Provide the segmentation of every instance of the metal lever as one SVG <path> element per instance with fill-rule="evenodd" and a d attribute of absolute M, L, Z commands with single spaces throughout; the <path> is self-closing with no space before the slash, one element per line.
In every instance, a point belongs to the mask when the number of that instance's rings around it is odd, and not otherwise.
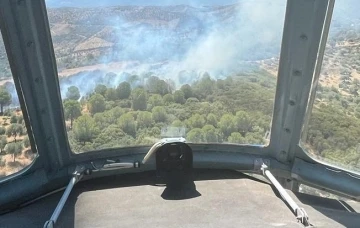
<path fill-rule="evenodd" d="M 83 166 L 77 166 L 74 173 L 73 173 L 72 177 L 69 182 L 60 200 L 51 217 L 50 220 L 46 221 L 44 225 L 44 228 L 52 228 L 54 227 L 61 212 L 75 184 L 79 181 L 80 181 L 83 176 L 84 173 L 88 173 Z"/>
<path fill-rule="evenodd" d="M 282 197 L 289 205 L 295 214 L 298 221 L 302 223 L 305 227 L 307 227 L 311 226 L 308 215 L 307 214 L 304 209 L 299 207 L 282 186 L 272 174 L 268 168 L 267 164 L 262 164 L 261 168 L 261 172 L 262 170 L 264 176 L 266 176 L 269 180 L 276 188 Z"/>
<path fill-rule="evenodd" d="M 108 163 L 103 164 L 101 167 L 96 167 L 96 166 L 93 162 L 89 163 L 92 165 L 93 169 L 92 171 L 95 172 L 109 170 L 123 169 L 136 168 L 140 168 L 140 163 L 136 161 L 137 162 L 117 162 L 113 160 L 107 160 Z"/>

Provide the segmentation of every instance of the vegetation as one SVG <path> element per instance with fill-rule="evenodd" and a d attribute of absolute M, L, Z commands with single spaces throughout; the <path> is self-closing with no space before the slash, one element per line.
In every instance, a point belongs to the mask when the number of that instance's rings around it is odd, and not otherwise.
<path fill-rule="evenodd" d="M 15 142 L 7 144 L 6 149 L 9 153 L 13 155 L 13 162 L 15 162 L 16 155 L 17 157 L 21 152 L 23 148 L 23 147 L 22 143 L 18 142 Z"/>
<path fill-rule="evenodd" d="M 0 112 L 2 116 L 3 112 L 3 108 L 6 106 L 10 105 L 11 103 L 11 95 L 6 89 L 4 86 L 0 86 Z"/>
<path fill-rule="evenodd" d="M 270 129 L 273 107 L 273 101 L 276 85 L 275 78 L 262 70 L 233 75 L 223 79 L 214 80 L 209 74 L 205 73 L 203 77 L 192 84 L 183 85 L 179 90 L 175 90 L 171 85 L 155 76 L 149 77 L 145 84 L 134 85 L 134 80 L 139 81 L 137 76 L 133 76 L 128 81 L 120 83 L 115 89 L 98 85 L 90 96 L 83 98 L 82 104 L 72 100 L 64 100 L 65 113 L 71 113 L 73 107 L 76 115 L 66 114 L 66 118 L 70 120 L 69 138 L 72 148 L 76 152 L 81 152 L 106 148 L 136 145 L 149 145 L 161 137 L 161 128 L 170 126 L 186 129 L 184 137 L 189 141 L 199 143 L 209 142 L 214 143 L 259 144 L 267 143 L 266 136 Z M 309 152 L 322 159 L 357 169 L 360 167 L 360 158 L 356 139 L 360 137 L 360 110 L 357 106 L 360 102 L 356 92 L 360 84 L 358 80 L 350 81 L 349 85 L 353 92 L 348 95 L 344 95 L 337 89 L 320 86 L 307 133 L 304 133 L 303 145 Z M 75 120 L 73 128 L 71 120 Z"/>
<path fill-rule="evenodd" d="M 80 98 L 80 94 L 79 89 L 75 86 L 70 86 L 67 91 L 66 95 L 66 99 L 67 98 L 71 100 L 78 100 Z"/>
<path fill-rule="evenodd" d="M 69 138 L 72 149 L 76 152 L 101 149 L 114 146 L 145 145 L 151 144 L 157 139 L 161 138 L 161 128 L 171 126 L 186 129 L 184 137 L 193 142 L 210 142 L 215 143 L 230 142 L 253 143 L 262 144 L 266 143 L 265 135 L 269 130 L 273 104 L 273 99 L 269 100 L 275 94 L 275 78 L 264 71 L 256 71 L 245 74 L 234 75 L 225 80 L 213 80 L 208 73 L 203 78 L 191 85 L 187 84 L 177 90 L 171 85 L 155 76 L 150 76 L 144 85 L 139 84 L 131 86 L 138 77 L 133 76 L 127 81 L 121 83 L 114 89 L 98 85 L 90 96 L 83 98 L 82 104 L 68 99 L 64 101 L 65 118 L 70 119 Z M 270 89 L 248 79 L 252 77 L 258 77 L 260 82 L 265 81 L 267 85 L 272 84 Z M 240 132 L 240 140 L 237 134 L 231 134 Z M 72 127 L 72 118 L 74 123 Z M 76 115 L 72 115 L 75 111 Z"/>
<path fill-rule="evenodd" d="M 65 100 L 63 104 L 64 108 L 65 119 L 70 119 L 70 128 L 72 128 L 73 124 L 73 120 L 80 116 L 81 114 L 81 107 L 79 102 L 75 100 L 72 100 L 68 99 L 70 100 Z"/>

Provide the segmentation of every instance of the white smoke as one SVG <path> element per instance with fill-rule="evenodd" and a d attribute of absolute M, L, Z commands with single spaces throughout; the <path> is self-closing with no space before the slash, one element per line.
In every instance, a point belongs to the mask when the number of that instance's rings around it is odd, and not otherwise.
<path fill-rule="evenodd" d="M 286 1 L 260 0 L 262 1 L 240 0 L 234 5 L 201 7 L 191 2 L 189 6 L 174 6 L 172 13 L 179 11 L 186 12 L 183 17 L 175 19 L 168 23 L 160 26 L 155 22 L 142 21 L 138 22 L 128 21 L 119 15 L 108 17 L 109 25 L 116 29 L 116 43 L 118 51 L 102 57 L 102 62 L 123 61 L 137 61 L 141 63 L 134 66 L 126 66 L 122 69 L 114 71 L 117 75 L 110 82 L 110 86 L 114 87 L 125 79 L 124 75 L 132 74 L 141 75 L 147 72 L 152 72 L 157 76 L 164 79 L 171 79 L 179 85 L 197 80 L 205 71 L 215 78 L 220 78 L 241 70 L 244 65 L 243 61 L 270 58 L 279 54 L 286 7 Z M 61 87 L 63 95 L 71 84 L 79 87 L 83 95 L 89 93 L 99 83 L 104 82 L 105 73 L 93 75 L 93 72 L 85 72 L 62 81 Z M 161 7 L 157 10 L 163 11 L 172 11 Z"/>

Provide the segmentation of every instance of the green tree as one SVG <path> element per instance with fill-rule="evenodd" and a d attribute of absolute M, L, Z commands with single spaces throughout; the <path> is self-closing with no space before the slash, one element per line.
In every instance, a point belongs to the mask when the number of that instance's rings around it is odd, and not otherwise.
<path fill-rule="evenodd" d="M 196 128 L 201 128 L 205 125 L 206 121 L 203 115 L 195 114 L 191 116 L 188 120 L 189 127 Z"/>
<path fill-rule="evenodd" d="M 138 113 L 137 119 L 138 127 L 141 128 L 147 128 L 153 125 L 152 113 L 147 111 L 142 111 Z"/>
<path fill-rule="evenodd" d="M 172 94 L 166 94 L 163 98 L 163 100 L 166 105 L 170 104 L 174 102 L 174 98 Z"/>
<path fill-rule="evenodd" d="M 66 98 L 73 100 L 78 100 L 80 97 L 80 93 L 78 87 L 74 86 L 70 86 L 67 91 L 66 94 Z"/>
<path fill-rule="evenodd" d="M 23 134 L 24 130 L 22 126 L 23 125 L 17 124 L 11 124 L 7 129 L 6 133 L 8 137 L 13 137 L 15 142 L 16 142 L 16 137 Z"/>
<path fill-rule="evenodd" d="M 0 126 L 0 135 L 4 135 L 6 132 L 6 131 L 5 127 Z"/>
<path fill-rule="evenodd" d="M 73 130 L 75 139 L 79 142 L 82 142 L 84 146 L 86 142 L 91 142 L 96 135 L 98 130 L 97 130 L 95 121 L 91 116 L 87 115 L 82 115 L 84 116 L 81 116 L 75 120 Z"/>
<path fill-rule="evenodd" d="M 0 153 L 2 153 L 4 149 L 7 144 L 7 140 L 6 136 L 2 135 L 1 137 L 0 135 Z"/>
<path fill-rule="evenodd" d="M 11 114 L 10 123 L 14 124 L 12 123 L 17 123 L 17 116 L 13 114 L 12 116 Z"/>
<path fill-rule="evenodd" d="M 176 127 L 184 127 L 184 125 L 180 120 L 176 120 L 172 122 L 171 126 Z"/>
<path fill-rule="evenodd" d="M 206 142 L 210 142 L 215 143 L 219 142 L 219 139 L 218 134 L 214 126 L 210 125 L 205 125 L 202 129 L 204 139 Z"/>
<path fill-rule="evenodd" d="M 164 95 L 171 92 L 171 86 L 163 80 L 162 80 L 155 76 L 151 76 L 147 81 L 146 87 L 150 93 L 154 93 L 162 95 Z"/>
<path fill-rule="evenodd" d="M 28 136 L 25 136 L 23 139 L 23 144 L 24 148 L 26 148 L 30 147 L 30 141 Z"/>
<path fill-rule="evenodd" d="M 247 132 L 252 130 L 253 125 L 252 121 L 250 117 L 246 112 L 242 111 L 238 111 L 234 117 L 235 125 L 237 129 L 242 135 L 244 137 Z"/>
<path fill-rule="evenodd" d="M 132 91 L 132 106 L 133 110 L 137 111 L 138 110 L 142 111 L 146 110 L 147 106 L 147 96 L 145 90 L 141 88 L 137 88 Z"/>
<path fill-rule="evenodd" d="M 103 112 L 105 111 L 106 105 L 105 100 L 103 96 L 99 94 L 95 94 L 91 96 L 89 100 L 88 107 L 91 114 L 93 114 Z"/>
<path fill-rule="evenodd" d="M 187 133 L 186 138 L 189 141 L 195 143 L 199 143 L 204 142 L 204 138 L 202 130 L 198 128 L 195 128 L 193 129 Z"/>
<path fill-rule="evenodd" d="M 178 90 L 174 92 L 174 101 L 179 104 L 184 104 L 185 102 L 184 93 L 180 90 Z"/>
<path fill-rule="evenodd" d="M 233 143 L 241 144 L 245 143 L 246 140 L 245 139 L 239 132 L 233 132 L 228 138 L 228 142 Z"/>
<path fill-rule="evenodd" d="M 130 97 L 131 91 L 131 86 L 129 82 L 123 82 L 121 83 L 120 83 L 116 89 L 117 95 L 118 98 L 121 99 L 128 99 Z"/>
<path fill-rule="evenodd" d="M 99 84 L 95 87 L 94 92 L 100 94 L 105 97 L 106 96 L 107 88 L 106 86 L 102 84 Z"/>
<path fill-rule="evenodd" d="M 186 84 L 184 85 L 179 89 L 183 92 L 184 96 L 184 98 L 187 99 L 193 96 L 193 91 L 190 85 Z"/>
<path fill-rule="evenodd" d="M 213 113 L 209 113 L 206 118 L 206 123 L 215 127 L 216 127 L 218 122 L 217 119 L 217 118 Z"/>
<path fill-rule="evenodd" d="M 73 120 L 80 116 L 81 114 L 81 107 L 79 102 L 75 100 L 66 100 L 64 103 L 64 114 L 66 119 L 70 119 L 70 126 L 72 129 L 73 125 Z"/>
<path fill-rule="evenodd" d="M 3 108 L 6 106 L 10 105 L 11 103 L 12 98 L 11 95 L 4 86 L 0 86 L 0 104 L 1 116 L 3 113 Z"/>
<path fill-rule="evenodd" d="M 231 133 L 235 131 L 236 129 L 233 118 L 234 117 L 230 114 L 224 114 L 221 118 L 219 123 L 219 127 L 223 133 L 225 137 L 228 137 Z"/>
<path fill-rule="evenodd" d="M 105 94 L 105 96 L 106 100 L 110 101 L 114 101 L 117 100 L 118 96 L 117 98 L 117 94 L 116 89 L 112 88 L 108 88 Z"/>
<path fill-rule="evenodd" d="M 154 95 L 150 96 L 148 102 L 151 106 L 152 107 L 158 106 L 162 106 L 163 105 L 163 101 L 162 97 L 158 94 L 152 94 Z"/>
<path fill-rule="evenodd" d="M 136 136 L 136 124 L 134 118 L 130 113 L 127 113 L 123 115 L 118 119 L 118 124 L 124 132 L 134 137 Z"/>
<path fill-rule="evenodd" d="M 13 162 L 15 162 L 15 158 L 20 154 L 21 154 L 22 150 L 22 143 L 18 142 L 15 142 L 7 144 L 6 149 L 7 152 L 13 155 Z"/>
<path fill-rule="evenodd" d="M 132 143 L 127 143 L 123 140 L 127 135 L 125 134 L 121 128 L 121 127 L 116 124 L 112 124 L 102 130 L 100 134 L 93 140 L 93 144 L 95 148 L 95 149 L 99 149 L 110 148 L 126 146 L 131 144 Z"/>
<path fill-rule="evenodd" d="M 205 97 L 212 94 L 215 87 L 215 80 L 214 82 L 206 72 L 201 79 L 201 80 L 196 83 L 195 84 L 196 92 L 195 92 L 198 97 L 201 98 L 207 98 Z"/>
<path fill-rule="evenodd" d="M 199 100 L 197 98 L 191 97 L 192 98 L 188 98 L 186 101 L 186 104 L 192 104 L 199 103 Z"/>
<path fill-rule="evenodd" d="M 249 144 L 264 144 L 264 140 L 262 135 L 258 132 L 250 132 L 246 134 L 245 139 L 246 143 Z"/>
<path fill-rule="evenodd" d="M 167 118 L 167 113 L 164 107 L 158 106 L 157 106 L 152 109 L 152 116 L 154 121 L 157 122 L 166 122 Z"/>

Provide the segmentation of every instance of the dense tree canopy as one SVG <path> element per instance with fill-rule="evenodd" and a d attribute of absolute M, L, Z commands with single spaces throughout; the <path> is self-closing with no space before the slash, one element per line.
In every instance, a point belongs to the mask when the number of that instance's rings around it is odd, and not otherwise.
<path fill-rule="evenodd" d="M 108 101 L 114 101 L 118 99 L 118 95 L 117 94 L 116 89 L 112 88 L 108 88 L 105 93 L 105 96 Z"/>
<path fill-rule="evenodd" d="M 162 80 L 155 76 L 151 76 L 147 81 L 147 82 L 146 86 L 148 91 L 151 93 L 159 94 L 160 95 L 164 95 L 170 93 L 171 93 L 171 87 L 168 83 L 163 80 Z"/>
<path fill-rule="evenodd" d="M 181 91 L 183 92 L 185 100 L 186 99 L 187 99 L 193 96 L 193 92 L 192 87 L 188 84 L 186 84 L 181 87 Z"/>
<path fill-rule="evenodd" d="M 161 129 L 165 127 L 186 128 L 185 136 L 188 141 L 198 143 L 205 142 L 212 143 L 261 144 L 268 142 L 264 137 L 269 134 L 273 109 L 276 79 L 263 71 L 252 73 L 215 80 L 205 73 L 199 81 L 181 86 L 180 90 L 172 91 L 174 86 L 155 76 L 148 75 L 143 88 L 139 76 L 131 76 L 126 83 L 121 83 L 116 89 L 98 86 L 94 94 L 82 101 L 84 105 L 88 105 L 92 118 L 82 111 L 83 116 L 75 117 L 75 124 L 69 135 L 70 140 L 75 151 L 82 151 L 132 145 L 149 145 L 161 138 Z M 349 95 L 345 96 L 337 88 L 323 87 L 319 89 L 317 102 L 313 110 L 307 133 L 304 137 L 303 142 L 307 150 L 323 159 L 333 162 L 338 161 L 344 165 L 355 167 L 360 167 L 360 157 L 357 151 L 357 140 L 360 135 L 360 109 L 358 105 L 360 101 L 356 94 L 360 83 L 344 81 Z M 67 100 L 64 104 L 70 104 L 75 102 Z M 91 105 L 95 107 L 96 111 L 92 110 Z M 120 95 L 119 90 L 125 94 Z M 77 111 L 79 107 L 76 103 Z"/>
<path fill-rule="evenodd" d="M 66 119 L 70 119 L 70 126 L 72 129 L 73 124 L 73 120 L 80 116 L 81 114 L 81 107 L 79 102 L 74 100 L 67 100 L 63 102 L 64 108 L 64 114 Z"/>
<path fill-rule="evenodd" d="M 66 94 L 66 98 L 69 99 L 74 100 L 78 100 L 80 97 L 80 92 L 78 88 L 79 87 L 74 86 L 70 86 L 67 91 Z"/>
<path fill-rule="evenodd" d="M 120 99 L 128 99 L 130 97 L 131 91 L 131 86 L 129 82 L 124 82 L 120 83 L 116 89 L 117 97 Z"/>
<path fill-rule="evenodd" d="M 136 124 L 134 118 L 130 113 L 127 113 L 123 115 L 118 119 L 118 124 L 123 131 L 128 134 L 134 137 L 136 136 Z"/>
<path fill-rule="evenodd" d="M 90 142 L 94 139 L 96 135 L 98 130 L 97 129 L 96 124 L 94 120 L 91 116 L 87 115 L 82 115 L 84 116 L 81 116 L 75 121 L 73 129 L 74 135 L 76 139 L 84 144 L 86 143 L 84 142 Z"/>
<path fill-rule="evenodd" d="M 164 104 L 168 105 L 174 102 L 174 96 L 171 94 L 166 94 L 166 96 L 165 94 L 163 98 Z"/>
<path fill-rule="evenodd" d="M 223 133 L 225 137 L 227 137 L 233 132 L 235 132 L 236 128 L 234 121 L 234 116 L 230 114 L 226 114 L 222 116 L 219 123 L 219 127 Z"/>
<path fill-rule="evenodd" d="M 184 93 L 180 90 L 178 90 L 174 92 L 174 101 L 179 104 L 181 104 L 185 103 Z"/>
<path fill-rule="evenodd" d="M 160 106 L 157 106 L 152 109 L 152 116 L 154 121 L 157 122 L 165 122 L 167 118 L 167 114 L 165 108 Z"/>
<path fill-rule="evenodd" d="M 139 128 L 147 128 L 153 125 L 154 122 L 152 117 L 152 113 L 147 111 L 141 111 L 143 112 L 139 112 L 137 118 L 137 123 Z"/>
<path fill-rule="evenodd" d="M 161 106 L 164 104 L 163 99 L 159 94 L 155 94 L 151 96 L 150 97 L 148 101 L 148 104 L 152 106 L 150 107 Z"/>
<path fill-rule="evenodd" d="M 94 90 L 94 92 L 99 94 L 105 97 L 106 96 L 107 88 L 105 85 L 101 84 L 100 84 L 96 86 Z"/>
<path fill-rule="evenodd" d="M 97 113 L 104 112 L 106 108 L 105 102 L 105 98 L 101 95 L 99 94 L 95 94 L 91 96 L 89 100 L 88 108 L 91 114 L 95 114 Z"/>
<path fill-rule="evenodd" d="M 140 110 L 142 111 L 146 110 L 147 106 L 147 95 L 145 90 L 140 88 L 139 88 L 132 90 L 132 107 L 136 112 L 136 110 Z"/>

